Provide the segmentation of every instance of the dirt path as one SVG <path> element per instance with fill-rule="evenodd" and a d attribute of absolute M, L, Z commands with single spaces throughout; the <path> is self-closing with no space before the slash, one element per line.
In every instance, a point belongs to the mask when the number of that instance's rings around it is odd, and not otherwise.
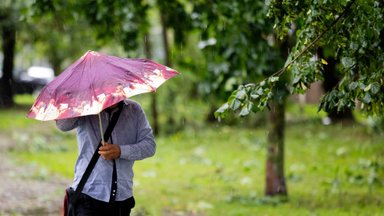
<path fill-rule="evenodd" d="M 31 164 L 25 165 L 21 165 L 12 159 L 12 157 L 8 150 L 11 145 L 12 147 L 12 140 L 5 135 L 0 133 L 0 179 L 1 184 L 0 189 L 0 216 L 34 215 L 39 216 L 50 215 L 54 216 L 61 215 L 61 211 L 62 201 L 64 194 L 65 187 L 69 184 L 71 180 L 56 176 L 52 176 L 48 174 L 43 170 L 35 165 Z"/>

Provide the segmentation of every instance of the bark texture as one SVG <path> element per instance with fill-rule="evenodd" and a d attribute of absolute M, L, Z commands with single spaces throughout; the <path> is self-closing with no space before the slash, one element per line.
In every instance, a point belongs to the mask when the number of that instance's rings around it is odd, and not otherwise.
<path fill-rule="evenodd" d="M 282 103 L 274 102 L 276 103 L 271 104 L 271 110 L 269 115 L 270 121 L 270 128 L 268 138 L 267 156 L 266 169 L 266 183 L 265 194 L 268 196 L 287 195 L 287 189 L 284 172 L 284 142 L 285 120 L 285 105 L 282 101 Z"/>
<path fill-rule="evenodd" d="M 2 36 L 2 49 L 4 58 L 3 59 L 3 68 L 2 70 L 3 74 L 0 80 L 0 107 L 9 107 L 14 104 L 12 87 L 13 79 L 14 57 L 15 48 L 16 40 L 16 27 L 12 24 L 4 25 L 1 30 Z"/>

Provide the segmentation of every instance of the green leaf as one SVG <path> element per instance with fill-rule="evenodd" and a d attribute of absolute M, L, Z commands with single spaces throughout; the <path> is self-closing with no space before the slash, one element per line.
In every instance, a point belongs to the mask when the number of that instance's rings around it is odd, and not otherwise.
<path fill-rule="evenodd" d="M 353 82 L 349 85 L 349 89 L 353 91 L 354 90 L 358 87 L 358 83 L 357 82 Z"/>
<path fill-rule="evenodd" d="M 236 110 L 240 107 L 241 103 L 239 100 L 235 98 L 231 103 L 230 106 L 231 109 L 235 111 Z"/>
<path fill-rule="evenodd" d="M 355 62 L 354 62 L 353 58 L 347 57 L 343 57 L 341 61 L 344 67 L 344 68 L 348 69 L 352 67 L 353 66 Z"/>
<path fill-rule="evenodd" d="M 260 86 L 259 88 L 253 90 L 250 95 L 252 99 L 256 99 L 260 98 L 263 94 L 263 90 Z"/>
<path fill-rule="evenodd" d="M 372 99 L 370 94 L 368 93 L 366 93 L 363 99 L 363 102 L 366 103 L 370 103 Z"/>
<path fill-rule="evenodd" d="M 216 115 L 216 114 L 220 114 L 225 112 L 228 111 L 229 106 L 228 103 L 224 103 L 220 108 L 215 111 L 215 117 Z"/>
<path fill-rule="evenodd" d="M 272 82 L 277 82 L 279 79 L 279 77 L 277 76 L 273 76 L 269 78 L 269 82 L 274 83 Z"/>
<path fill-rule="evenodd" d="M 295 76 L 292 82 L 293 84 L 297 84 L 301 79 L 301 77 L 299 76 Z"/>
<path fill-rule="evenodd" d="M 364 91 L 367 92 L 371 89 L 371 84 L 370 84 L 364 88 Z"/>
<path fill-rule="evenodd" d="M 257 99 L 261 96 L 259 94 L 255 93 L 257 91 L 252 91 L 251 95 L 250 95 L 252 99 Z"/>
<path fill-rule="evenodd" d="M 246 97 L 246 93 L 245 89 L 242 89 L 238 90 L 238 91 L 236 95 L 236 98 L 240 100 L 244 100 Z"/>
<path fill-rule="evenodd" d="M 220 122 L 222 118 L 226 118 L 225 117 L 228 112 L 229 105 L 228 104 L 228 103 L 223 104 L 219 109 L 217 109 L 214 113 L 215 118 L 219 120 Z"/>
<path fill-rule="evenodd" d="M 377 82 L 375 82 L 371 84 L 371 89 L 370 89 L 372 94 L 377 94 L 380 90 L 380 84 Z"/>
<path fill-rule="evenodd" d="M 338 105 L 337 111 L 339 112 L 343 110 L 345 106 L 345 102 L 342 98 L 341 101 L 340 99 L 337 105 Z"/>
<path fill-rule="evenodd" d="M 253 104 L 254 103 L 250 102 L 248 103 L 244 106 L 243 107 L 241 110 L 240 114 L 239 115 L 243 117 L 248 115 L 252 109 L 253 105 Z"/>
<path fill-rule="evenodd" d="M 359 83 L 359 88 L 362 90 L 364 90 L 366 87 L 364 83 Z"/>

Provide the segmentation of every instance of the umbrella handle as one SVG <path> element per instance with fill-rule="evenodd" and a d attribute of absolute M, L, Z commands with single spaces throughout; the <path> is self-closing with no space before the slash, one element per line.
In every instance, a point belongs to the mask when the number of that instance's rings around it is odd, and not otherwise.
<path fill-rule="evenodd" d="M 102 124 L 101 117 L 100 113 L 98 113 L 99 121 L 100 134 L 101 134 L 102 145 L 104 145 L 105 141 L 104 139 L 103 132 Z"/>

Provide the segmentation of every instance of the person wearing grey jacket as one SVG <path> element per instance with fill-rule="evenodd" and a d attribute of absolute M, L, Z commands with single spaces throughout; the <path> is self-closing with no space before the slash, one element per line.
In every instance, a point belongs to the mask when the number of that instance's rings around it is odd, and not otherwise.
<path fill-rule="evenodd" d="M 100 156 L 82 191 L 77 204 L 76 215 L 82 216 L 89 215 L 95 216 L 114 215 L 129 215 L 135 204 L 132 188 L 133 186 L 133 166 L 135 161 L 144 159 L 153 156 L 156 150 L 156 145 L 150 125 L 142 108 L 138 103 L 131 100 L 126 100 L 121 102 L 121 106 L 115 105 L 104 110 L 100 114 L 101 121 L 104 131 L 113 114 L 121 107 L 121 113 L 109 140 L 106 140 L 104 144 L 100 147 L 98 152 Z M 74 180 L 71 187 L 75 190 L 101 139 L 99 120 L 99 115 L 90 115 L 75 118 L 58 120 L 56 122 L 57 127 L 63 131 L 69 131 L 76 128 L 78 145 L 78 156 L 75 167 Z M 112 181 L 114 166 L 116 171 L 117 176 L 116 181 Z"/>

